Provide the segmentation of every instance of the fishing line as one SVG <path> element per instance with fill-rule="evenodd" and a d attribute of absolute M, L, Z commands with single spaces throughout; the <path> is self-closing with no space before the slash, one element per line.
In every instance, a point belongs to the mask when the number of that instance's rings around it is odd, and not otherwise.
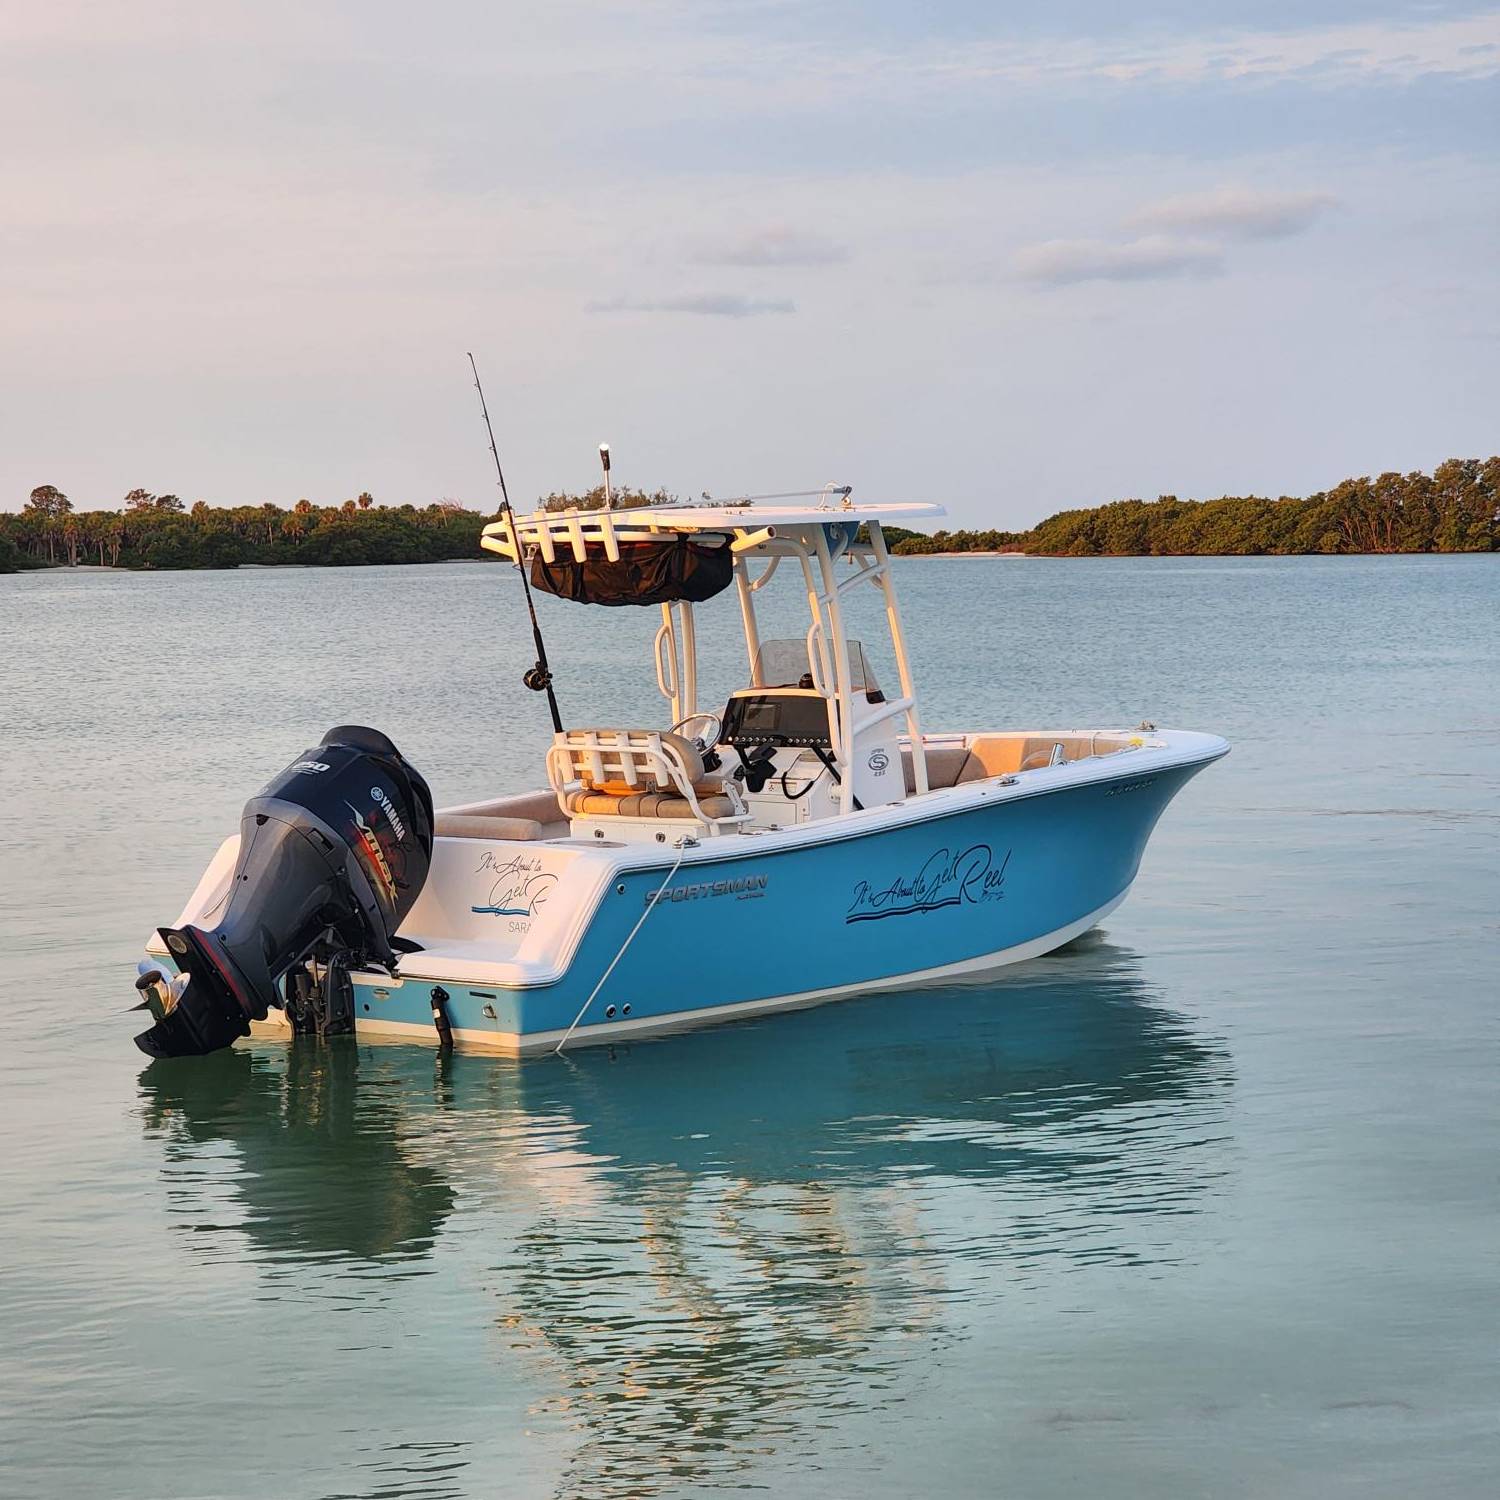
<path fill-rule="evenodd" d="M 535 691 L 545 691 L 555 732 L 563 733 L 563 726 L 553 687 L 553 682 L 524 560 L 524 550 L 506 486 L 490 417 L 474 357 L 471 351 L 468 355 L 470 363 L 501 491 L 504 511 L 509 521 L 516 550 L 515 566 L 520 574 L 537 655 L 536 665 L 523 675 L 523 685 Z"/>

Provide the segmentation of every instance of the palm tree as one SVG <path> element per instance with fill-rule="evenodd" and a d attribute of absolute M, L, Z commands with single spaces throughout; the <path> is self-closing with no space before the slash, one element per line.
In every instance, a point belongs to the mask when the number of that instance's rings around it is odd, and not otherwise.
<path fill-rule="evenodd" d="M 49 562 L 56 562 L 56 539 L 64 518 L 71 512 L 72 506 L 67 496 L 52 484 L 35 487 L 31 493 L 22 515 L 29 513 L 46 543 Z"/>
<path fill-rule="evenodd" d="M 283 532 L 292 538 L 294 542 L 301 539 L 309 528 L 308 518 L 313 514 L 314 508 L 306 498 L 301 498 L 291 512 L 287 514 L 283 524 Z"/>

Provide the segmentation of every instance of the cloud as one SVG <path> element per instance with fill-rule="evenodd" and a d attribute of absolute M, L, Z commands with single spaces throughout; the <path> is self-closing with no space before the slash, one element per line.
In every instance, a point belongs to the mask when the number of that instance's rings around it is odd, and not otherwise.
<path fill-rule="evenodd" d="M 1042 87 L 1087 80 L 1154 87 L 1289 82 L 1326 86 L 1405 83 L 1433 76 L 1473 80 L 1500 74 L 1500 18 L 1493 10 L 1463 17 L 1437 17 L 1409 23 L 1379 19 L 1279 30 L 1231 30 L 1207 28 L 1196 34 L 1144 38 L 1056 36 L 1043 43 L 986 38 L 958 49 L 917 48 L 904 55 L 881 58 L 882 72 L 938 78 L 950 87 L 989 80 Z M 861 59 L 864 72 L 871 72 L 871 59 Z"/>
<path fill-rule="evenodd" d="M 1273 192 L 1226 186 L 1212 191 L 1180 195 L 1153 203 L 1124 220 L 1128 229 L 1147 232 L 1131 240 L 1057 239 L 1022 247 L 1013 258 L 1014 271 L 1023 279 L 1056 286 L 1092 280 L 1133 281 L 1215 276 L 1225 270 L 1224 242 L 1282 239 L 1305 231 L 1337 200 L 1322 192 Z"/>
<path fill-rule="evenodd" d="M 1091 280 L 1119 281 L 1123 282 L 1218 275 L 1223 269 L 1223 253 L 1217 245 L 1201 241 L 1173 239 L 1167 236 L 1148 236 L 1125 242 L 1093 240 L 1052 240 L 1024 247 L 1013 255 L 1013 269 L 1022 279 L 1053 285 L 1068 285 Z"/>
<path fill-rule="evenodd" d="M 1176 196 L 1148 206 L 1126 220 L 1128 227 L 1148 231 L 1175 231 L 1222 236 L 1233 239 L 1252 240 L 1284 238 L 1304 232 L 1338 200 L 1322 192 L 1271 192 L 1229 186 L 1208 192 Z"/>
<path fill-rule="evenodd" d="M 845 262 L 851 257 L 846 245 L 819 235 L 782 227 L 774 227 L 748 233 L 735 238 L 701 243 L 690 256 L 697 264 L 748 267 L 771 267 L 820 266 Z"/>
<path fill-rule="evenodd" d="M 761 299 L 730 293 L 705 293 L 650 299 L 618 298 L 587 303 L 586 310 L 592 313 L 635 312 L 664 312 L 740 318 L 771 314 L 790 314 L 796 311 L 795 303 L 786 299 Z"/>

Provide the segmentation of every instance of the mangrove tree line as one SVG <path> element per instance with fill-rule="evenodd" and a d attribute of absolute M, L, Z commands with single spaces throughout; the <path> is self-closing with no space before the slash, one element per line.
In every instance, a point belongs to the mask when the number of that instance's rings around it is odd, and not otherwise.
<path fill-rule="evenodd" d="M 1432 471 L 1353 479 L 1304 498 L 1130 499 L 1055 514 L 1028 530 L 941 530 L 932 535 L 887 527 L 894 551 L 905 554 L 1013 550 L 1060 556 L 1345 554 L 1500 551 L 1500 457 L 1449 460 Z M 147 569 L 226 568 L 250 563 L 332 565 L 428 562 L 482 557 L 479 532 L 493 518 L 448 499 L 424 506 L 376 504 L 368 491 L 335 506 L 319 507 L 304 499 L 285 509 L 273 504 L 221 507 L 137 489 L 126 495 L 119 510 L 75 510 L 65 493 L 51 484 L 35 487 L 18 512 L 0 512 L 0 572 L 36 566 L 89 564 Z M 601 488 L 582 495 L 550 494 L 537 502 L 547 509 L 603 504 Z M 628 507 L 671 500 L 665 491 L 616 490 L 615 504 Z"/>

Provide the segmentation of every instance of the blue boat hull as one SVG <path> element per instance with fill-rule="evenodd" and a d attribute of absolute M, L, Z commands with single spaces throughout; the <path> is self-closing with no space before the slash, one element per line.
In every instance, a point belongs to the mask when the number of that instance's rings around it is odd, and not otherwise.
<path fill-rule="evenodd" d="M 1038 956 L 1085 932 L 1124 899 L 1137 873 L 1146 843 L 1166 804 L 1207 760 L 988 802 L 865 833 L 850 825 L 824 841 L 777 848 L 735 839 L 735 853 L 717 858 L 706 847 L 668 879 L 672 861 L 622 871 L 604 893 L 566 969 L 554 983 L 523 987 L 456 982 L 419 953 L 404 962 L 402 980 L 371 974 L 356 975 L 356 1026 L 364 1035 L 434 1039 L 432 989 L 441 985 L 446 1013 L 458 1041 L 525 1051 L 552 1048 L 583 1010 L 570 1046 L 813 1003 L 860 993 L 950 980 Z"/>

